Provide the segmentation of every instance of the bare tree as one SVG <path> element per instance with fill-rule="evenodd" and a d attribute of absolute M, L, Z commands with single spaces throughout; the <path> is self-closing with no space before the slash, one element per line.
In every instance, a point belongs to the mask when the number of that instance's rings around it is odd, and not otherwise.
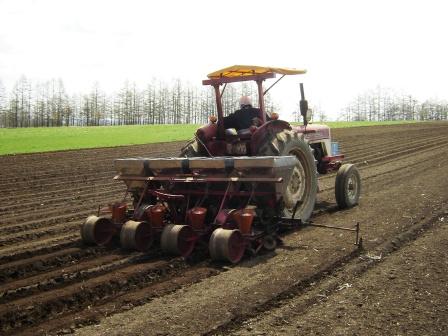
<path fill-rule="evenodd" d="M 8 121 L 7 116 L 8 118 L 7 103 L 7 96 L 6 89 L 4 86 L 2 81 L 0 79 L 0 127 L 8 127 Z"/>
<path fill-rule="evenodd" d="M 138 124 L 192 123 L 199 124 L 208 122 L 208 116 L 216 114 L 215 97 L 212 87 L 200 87 L 183 82 L 178 79 L 168 83 L 153 78 L 142 90 L 134 83 L 125 82 L 118 92 L 108 95 L 101 90 L 99 83 L 95 83 L 89 93 L 68 95 L 61 79 L 31 85 L 26 77 L 22 76 L 9 92 L 0 82 L 0 127 L 80 126 Z M 378 120 L 447 120 L 448 103 L 442 100 L 428 99 L 421 103 L 410 94 L 399 94 L 391 89 L 378 86 L 373 89 L 359 94 L 343 109 L 342 119 L 349 121 Z M 225 116 L 239 108 L 238 101 L 242 94 L 252 97 L 254 106 L 258 106 L 258 93 L 254 83 L 242 83 L 227 86 L 222 97 Z M 276 103 L 268 93 L 265 97 L 265 110 L 270 113 L 277 110 Z M 319 106 L 314 106 L 315 120 L 326 121 L 327 115 Z M 293 113 L 294 120 L 298 122 L 301 118 L 298 107 Z"/>

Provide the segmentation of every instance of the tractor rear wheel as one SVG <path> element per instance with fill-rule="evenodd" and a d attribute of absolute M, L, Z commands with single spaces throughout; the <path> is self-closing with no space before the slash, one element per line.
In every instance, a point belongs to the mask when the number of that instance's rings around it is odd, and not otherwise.
<path fill-rule="evenodd" d="M 308 143 L 303 140 L 297 132 L 287 130 L 273 134 L 267 134 L 266 140 L 262 145 L 257 153 L 257 156 L 286 156 L 291 155 L 296 157 L 298 161 L 293 170 L 291 179 L 288 185 L 283 190 L 283 200 L 284 204 L 283 215 L 290 218 L 295 211 L 295 218 L 299 218 L 305 222 L 310 218 L 315 205 L 317 190 L 317 178 L 315 161 Z"/>

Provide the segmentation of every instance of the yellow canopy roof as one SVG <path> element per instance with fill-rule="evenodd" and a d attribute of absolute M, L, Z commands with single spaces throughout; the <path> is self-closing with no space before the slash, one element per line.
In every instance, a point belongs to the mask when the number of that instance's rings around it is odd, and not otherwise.
<path fill-rule="evenodd" d="M 302 74 L 306 73 L 306 70 L 302 69 L 286 68 L 268 67 L 248 65 L 235 65 L 211 73 L 206 76 L 210 79 L 228 77 L 226 78 L 240 77 L 260 74 L 271 73 L 276 73 L 286 75 L 291 75 Z"/>

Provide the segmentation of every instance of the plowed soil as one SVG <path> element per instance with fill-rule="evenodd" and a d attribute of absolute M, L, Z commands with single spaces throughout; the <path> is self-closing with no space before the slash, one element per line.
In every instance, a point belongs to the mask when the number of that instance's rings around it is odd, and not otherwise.
<path fill-rule="evenodd" d="M 284 244 L 274 252 L 246 258 L 236 266 L 213 263 L 205 254 L 197 253 L 187 260 L 163 256 L 156 248 L 146 254 L 121 250 L 116 244 L 106 247 L 86 247 L 80 242 L 79 225 L 88 214 L 95 213 L 98 206 L 122 199 L 125 189 L 123 184 L 114 180 L 113 158 L 141 156 L 176 156 L 183 143 L 171 143 L 0 157 L 0 335 L 27 335 L 76 333 L 82 335 L 188 335 L 192 334 L 229 335 L 448 335 L 448 263 L 445 255 L 448 245 L 448 122 L 366 127 L 333 130 L 333 137 L 340 142 L 342 152 L 347 155 L 347 162 L 358 164 L 363 182 L 363 193 L 358 207 L 340 212 L 335 205 L 333 192 L 334 174 L 321 177 L 319 199 L 312 219 L 314 223 L 350 227 L 360 222 L 364 248 L 355 248 L 353 233 L 310 227 L 283 236 Z"/>

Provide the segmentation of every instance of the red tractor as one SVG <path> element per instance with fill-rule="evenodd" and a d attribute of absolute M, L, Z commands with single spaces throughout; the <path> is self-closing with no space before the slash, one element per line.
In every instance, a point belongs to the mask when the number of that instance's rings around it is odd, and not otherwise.
<path fill-rule="evenodd" d="M 340 208 L 350 208 L 358 203 L 361 189 L 360 174 L 353 164 L 341 164 L 344 156 L 338 153 L 338 144 L 331 141 L 330 129 L 323 125 L 311 125 L 307 123 L 308 106 L 301 83 L 300 111 L 304 119 L 304 125 L 296 126 L 279 119 L 277 114 L 267 115 L 264 105 L 264 94 L 286 75 L 304 74 L 305 70 L 237 65 L 211 73 L 202 84 L 214 87 L 218 117 L 212 116 L 208 124 L 198 129 L 194 138 L 181 150 L 181 158 L 143 158 L 117 159 L 115 163 L 118 174 L 114 179 L 123 180 L 127 186 L 126 195 L 131 195 L 132 206 L 124 200 L 99 211 L 98 216 L 89 216 L 80 229 L 85 243 L 108 244 L 115 235 L 119 235 L 122 247 L 145 251 L 157 240 L 166 253 L 188 256 L 196 246 L 207 245 L 212 259 L 222 259 L 235 263 L 239 261 L 247 250 L 256 254 L 261 249 L 275 249 L 280 231 L 309 220 L 315 205 L 318 188 L 317 175 L 337 171 L 335 187 L 336 201 Z M 258 88 L 258 108 L 253 123 L 246 128 L 236 129 L 227 129 L 221 99 L 226 86 L 231 82 L 255 81 Z M 263 81 L 276 77 L 276 73 L 282 75 L 273 85 L 264 91 Z"/>

